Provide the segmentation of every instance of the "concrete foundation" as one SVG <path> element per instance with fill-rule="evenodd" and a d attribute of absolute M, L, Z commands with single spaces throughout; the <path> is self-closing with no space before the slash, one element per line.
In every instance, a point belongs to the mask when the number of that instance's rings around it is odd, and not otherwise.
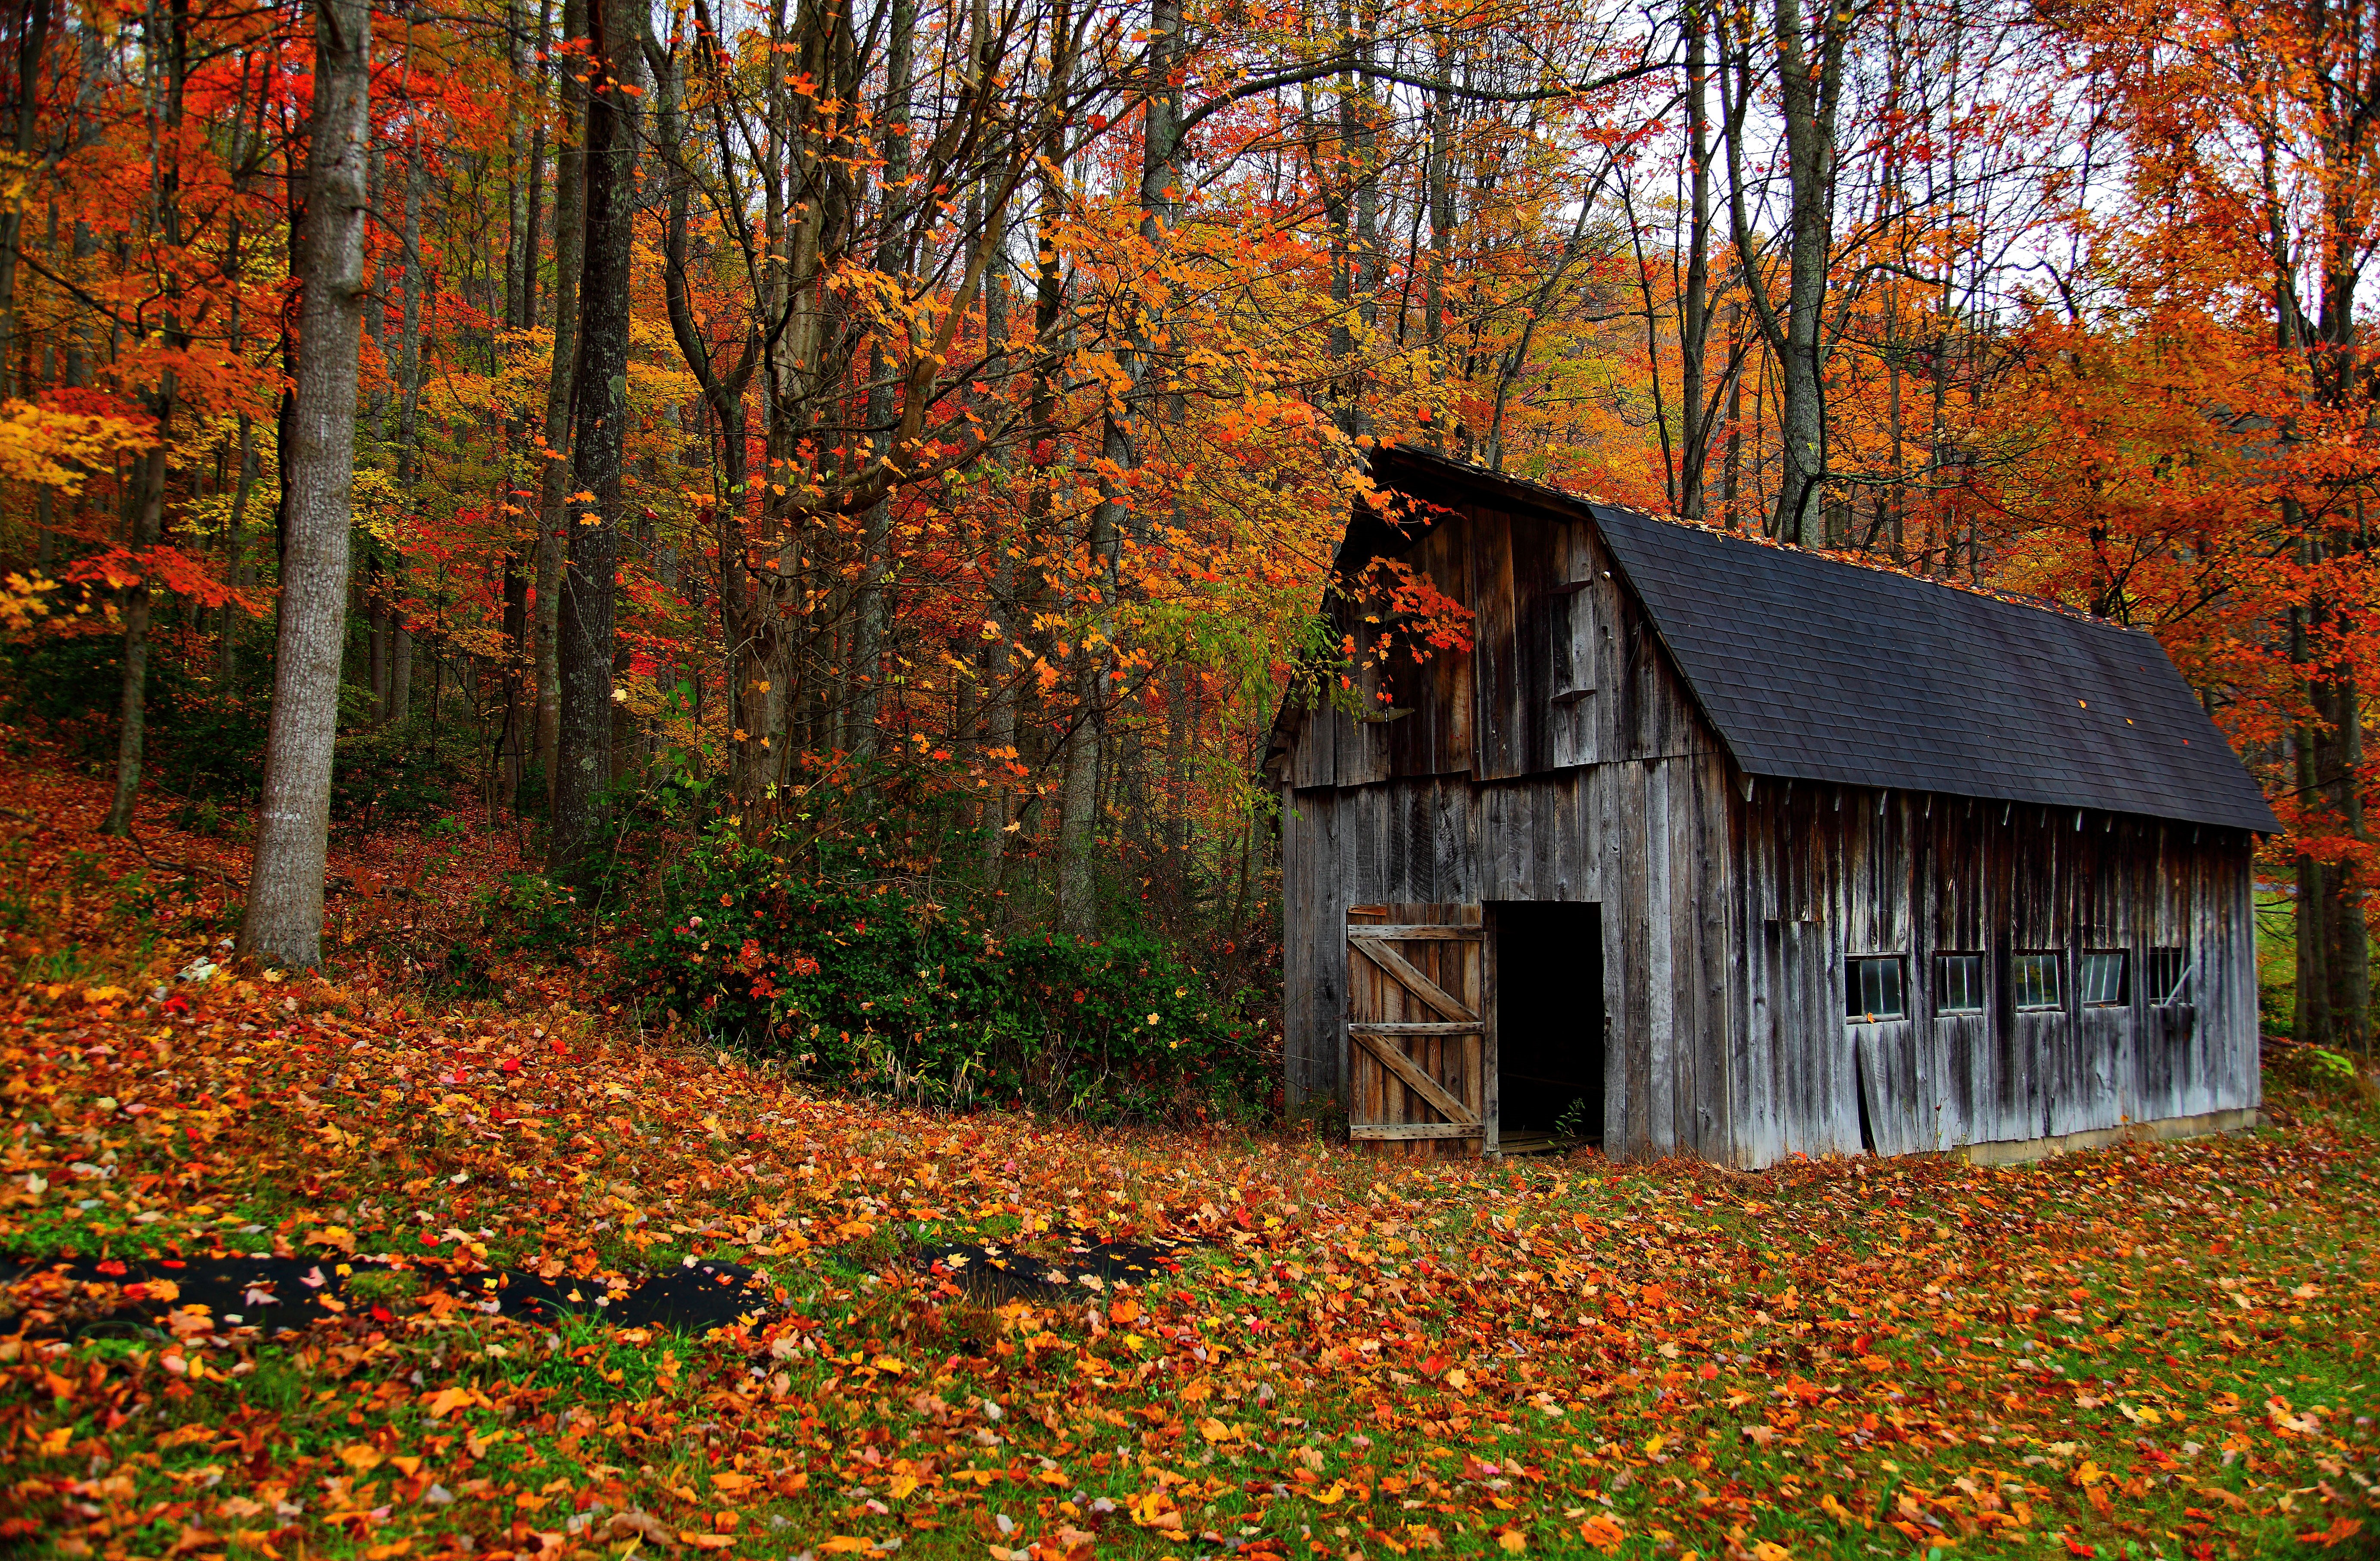
<path fill-rule="evenodd" d="M 2168 1142 L 2252 1130 L 2261 1124 L 2261 1112 L 2257 1107 L 2245 1107 L 2123 1125 L 2057 1136 L 1971 1144 L 1954 1152 L 1959 1157 L 1977 1165 L 1992 1166 L 2025 1163 L 2069 1154 L 2102 1149 L 2133 1142 Z"/>

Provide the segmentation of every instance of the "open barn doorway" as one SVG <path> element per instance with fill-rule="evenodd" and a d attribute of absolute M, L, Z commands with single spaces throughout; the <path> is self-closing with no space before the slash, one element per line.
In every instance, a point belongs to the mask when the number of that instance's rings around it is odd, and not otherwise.
<path fill-rule="evenodd" d="M 1604 1125 L 1605 1031 L 1602 935 L 1597 902 L 1494 902 L 1487 907 L 1494 948 L 1493 984 L 1499 1084 L 1498 1145 L 1508 1154 L 1602 1140 Z"/>

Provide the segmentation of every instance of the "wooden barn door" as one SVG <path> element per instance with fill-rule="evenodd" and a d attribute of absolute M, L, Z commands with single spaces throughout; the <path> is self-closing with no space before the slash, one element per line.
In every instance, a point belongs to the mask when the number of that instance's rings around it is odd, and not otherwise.
<path fill-rule="evenodd" d="M 1479 904 L 1404 904 L 1350 907 L 1348 914 L 1348 1062 L 1351 1138 L 1414 1156 L 1481 1153 L 1486 1139 L 1487 1082 L 1496 1071 L 1487 1032 L 1486 942 Z"/>

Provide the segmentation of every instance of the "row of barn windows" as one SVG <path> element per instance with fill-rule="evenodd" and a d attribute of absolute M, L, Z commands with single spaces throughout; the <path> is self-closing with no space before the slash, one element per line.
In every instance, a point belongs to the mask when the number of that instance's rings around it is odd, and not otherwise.
<path fill-rule="evenodd" d="M 1847 1014 L 1852 1023 L 1896 1020 L 1909 1017 L 1904 955 L 1856 956 L 1847 962 Z M 1981 1014 L 1986 1010 L 1986 957 L 1978 951 L 1937 954 L 1934 1012 L 1943 1016 Z M 2065 1009 L 2064 955 L 2057 951 L 2022 951 L 2010 955 L 2010 980 L 2016 1010 L 2054 1011 Z M 2119 1007 L 2131 1002 L 2130 955 L 2126 950 L 2084 950 L 2077 973 L 2078 994 L 2083 1007 Z M 2160 1006 L 2180 1002 L 2190 971 L 2184 948 L 2151 948 L 2145 971 L 2150 1001 Z"/>

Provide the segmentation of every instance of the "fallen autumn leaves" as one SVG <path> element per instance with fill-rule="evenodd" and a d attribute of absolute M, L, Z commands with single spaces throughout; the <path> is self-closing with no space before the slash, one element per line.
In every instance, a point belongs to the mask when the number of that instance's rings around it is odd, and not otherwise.
<path fill-rule="evenodd" d="M 1099 1132 L 1012 1118 L 945 1119 L 818 1094 L 718 1054 L 638 1040 L 558 994 L 427 1009 L 362 974 L 351 984 L 233 978 L 130 989 L 91 978 L 28 980 L 7 995 L 0 1252 L 124 1264 L 67 1284 L 37 1265 L 0 1351 L 6 1534 L 39 1555 L 400 1557 L 650 1552 L 987 1557 L 1597 1554 L 1670 1558 L 2041 1554 L 2192 1557 L 2355 1551 L 2371 1540 L 2375 1153 L 2370 1107 L 2302 1107 L 2285 1130 L 1992 1171 L 1936 1161 L 1803 1165 L 1752 1177 L 1691 1165 L 1390 1163 L 1292 1138 Z M 521 1318 L 484 1281 L 510 1270 L 587 1305 L 691 1260 L 758 1268 L 768 1282 L 750 1319 L 705 1337 L 576 1315 Z M 201 1310 L 156 1275 L 237 1252 L 285 1254 L 274 1274 L 322 1272 L 335 1309 L 265 1285 Z M 1089 1237 L 1162 1246 L 1180 1272 L 1156 1277 L 1063 1251 Z M 1061 1286 L 978 1278 L 1000 1257 L 1064 1260 Z"/>
<path fill-rule="evenodd" d="M 1304 1143 L 1087 1132 L 1015 1119 L 940 1119 L 808 1093 L 712 1054 L 601 1040 L 572 1015 L 424 1014 L 335 986 L 222 982 L 154 1007 L 106 987 L 23 990 L 12 1017 L 5 1240 L 13 1251 L 178 1257 L 250 1249 L 463 1277 L 440 1289 L 402 1286 L 275 1343 L 254 1315 L 168 1312 L 164 1327 L 55 1336 L 113 1297 L 30 1293 L 29 1336 L 5 1347 L 17 1530 L 57 1554 L 544 1554 L 595 1546 L 984 1555 L 1585 1551 L 1703 1555 L 2037 1549 L 2223 1555 L 2356 1539 L 2373 1472 L 2365 1359 L 2374 1299 L 2372 1143 L 2356 1122 L 1991 1171 L 1937 1162 L 1806 1166 L 1765 1176 L 1572 1162 L 1392 1166 Z M 587 1321 L 534 1326 L 469 1301 L 471 1274 L 509 1265 L 589 1288 L 699 1256 L 746 1262 L 769 1275 L 771 1305 L 704 1340 Z M 1181 1275 L 988 1307 L 919 1260 L 929 1243 L 988 1240 L 1025 1252 L 1065 1228 L 1184 1240 Z"/>

